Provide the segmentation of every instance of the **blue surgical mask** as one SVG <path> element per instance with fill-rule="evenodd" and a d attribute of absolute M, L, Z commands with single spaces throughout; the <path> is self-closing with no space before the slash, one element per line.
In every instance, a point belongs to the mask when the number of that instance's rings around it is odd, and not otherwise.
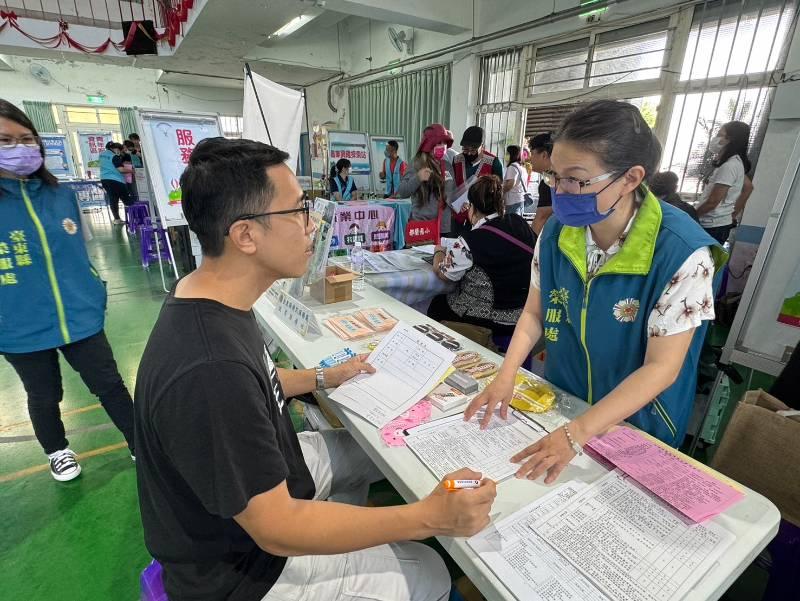
<path fill-rule="evenodd" d="M 599 223 L 611 215 L 622 196 L 618 198 L 607 212 L 601 214 L 597 207 L 597 195 L 603 191 L 580 194 L 558 193 L 555 188 L 551 188 L 552 194 L 553 211 L 557 219 L 564 225 L 575 227 L 583 227 Z M 613 180 L 609 185 L 614 184 Z"/>

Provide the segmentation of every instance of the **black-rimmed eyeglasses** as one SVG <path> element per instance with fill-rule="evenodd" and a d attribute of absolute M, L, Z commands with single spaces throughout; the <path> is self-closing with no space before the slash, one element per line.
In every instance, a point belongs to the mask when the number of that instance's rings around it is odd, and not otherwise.
<path fill-rule="evenodd" d="M 252 214 L 244 214 L 235 218 L 231 224 L 225 231 L 225 235 L 228 235 L 230 229 L 237 221 L 250 220 L 262 217 L 278 215 L 285 215 L 299 213 L 303 213 L 305 220 L 305 228 L 308 228 L 310 221 L 310 217 L 311 201 L 304 198 L 302 207 L 291 209 Z"/>

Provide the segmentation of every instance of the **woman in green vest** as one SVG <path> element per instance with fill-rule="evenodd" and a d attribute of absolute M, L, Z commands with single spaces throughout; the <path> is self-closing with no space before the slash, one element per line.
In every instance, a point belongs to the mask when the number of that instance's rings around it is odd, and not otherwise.
<path fill-rule="evenodd" d="M 521 463 L 516 477 L 534 479 L 546 473 L 545 483 L 552 483 L 585 443 L 624 420 L 675 447 L 682 442 L 694 402 L 698 358 L 709 320 L 714 318 L 714 286 L 726 256 L 718 243 L 684 212 L 658 200 L 642 182 L 658 168 L 662 148 L 636 107 L 625 102 L 597 100 L 578 109 L 565 119 L 552 150 L 552 170 L 543 174 L 552 191 L 554 218 L 549 220 L 536 244 L 529 296 L 502 367 L 496 379 L 469 405 L 464 418 L 469 419 L 485 406 L 482 427 L 487 427 L 496 407 L 505 419 L 514 388 L 514 375 L 542 336 L 546 344 L 545 378 L 559 388 L 590 403 L 587 411 L 513 457 L 512 461 Z"/>

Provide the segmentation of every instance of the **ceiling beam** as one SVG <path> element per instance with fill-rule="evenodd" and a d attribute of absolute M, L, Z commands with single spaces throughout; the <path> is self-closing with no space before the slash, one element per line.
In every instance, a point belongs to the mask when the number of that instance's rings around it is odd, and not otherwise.
<path fill-rule="evenodd" d="M 394 0 L 326 0 L 325 9 L 378 21 L 453 35 L 461 34 L 472 30 L 473 22 L 472 4 L 461 0 L 407 0 L 401 3 Z"/>

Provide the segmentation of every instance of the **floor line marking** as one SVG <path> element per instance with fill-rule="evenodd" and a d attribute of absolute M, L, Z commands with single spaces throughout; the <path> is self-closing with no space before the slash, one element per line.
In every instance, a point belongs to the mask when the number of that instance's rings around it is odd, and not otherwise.
<path fill-rule="evenodd" d="M 61 413 L 62 418 L 68 416 L 79 414 L 94 410 L 103 406 L 99 403 L 65 411 Z M 4 432 L 19 427 L 27 425 L 31 425 L 31 420 L 19 422 L 0 427 L 0 432 Z"/>
<path fill-rule="evenodd" d="M 4 483 L 41 472 L 49 470 L 49 463 L 35 466 L 0 476 L 0 483 Z M 79 461 L 111 452 L 127 447 L 126 441 L 91 450 L 83 453 L 77 454 L 77 458 Z"/>

